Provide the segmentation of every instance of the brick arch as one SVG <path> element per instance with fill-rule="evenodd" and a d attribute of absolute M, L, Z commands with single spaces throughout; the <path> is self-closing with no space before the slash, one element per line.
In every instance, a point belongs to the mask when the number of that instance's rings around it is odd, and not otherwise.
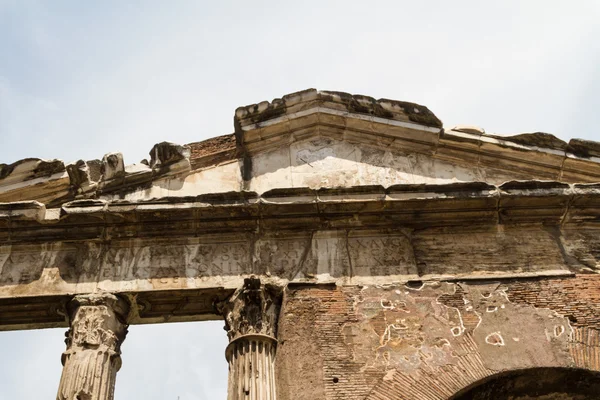
<path fill-rule="evenodd" d="M 455 363 L 437 367 L 429 367 L 426 363 L 416 371 L 409 373 L 396 370 L 389 374 L 372 389 L 365 400 L 387 400 L 391 399 L 406 400 L 467 400 L 471 397 L 460 397 L 470 390 L 502 377 L 516 376 L 527 371 L 543 370 L 562 371 L 578 371 L 598 379 L 598 386 L 600 390 L 600 334 L 598 330 L 586 328 L 572 328 L 569 341 L 570 362 L 563 365 L 544 365 L 528 368 L 519 368 L 501 371 L 497 371 L 490 369 L 486 366 L 475 341 L 470 333 L 465 333 L 463 345 L 466 354 L 457 358 Z"/>
<path fill-rule="evenodd" d="M 526 400 L 533 398 L 563 400 L 576 398 L 578 400 L 596 400 L 600 391 L 600 372 L 579 368 L 570 368 L 553 367 L 549 368 L 534 368 L 502 372 L 483 379 L 464 389 L 447 400 L 497 400 L 512 399 L 517 400 L 521 399 Z"/>
<path fill-rule="evenodd" d="M 407 373 L 397 370 L 376 385 L 365 400 L 387 400 L 391 399 L 414 400 L 445 400 L 467 387 L 494 374 L 491 370 L 485 367 L 475 342 L 471 334 L 465 334 L 465 345 L 466 355 L 458 358 L 456 363 L 446 365 L 442 367 L 433 367 L 423 366 L 413 373 Z"/>

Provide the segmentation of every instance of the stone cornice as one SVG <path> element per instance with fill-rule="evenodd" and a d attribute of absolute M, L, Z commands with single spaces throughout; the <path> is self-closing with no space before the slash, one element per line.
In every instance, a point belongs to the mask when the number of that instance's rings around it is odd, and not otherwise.
<path fill-rule="evenodd" d="M 441 129 L 442 123 L 427 107 L 413 103 L 387 99 L 376 100 L 369 96 L 348 94 L 344 92 L 328 91 L 319 91 L 315 89 L 308 89 L 286 95 L 281 98 L 274 99 L 270 102 L 266 101 L 238 108 L 235 113 L 236 120 L 241 127 L 250 127 L 258 124 L 265 125 L 266 121 L 274 119 L 284 115 L 288 115 L 322 106 L 331 109 L 335 109 L 346 112 L 369 115 L 390 120 L 409 122 Z"/>
<path fill-rule="evenodd" d="M 235 192 L 188 197 L 163 198 L 138 201 L 81 200 L 68 203 L 57 209 L 46 209 L 42 203 L 34 202 L 0 203 L 0 239 L 4 244 L 46 241 L 74 241 L 94 239 L 104 240 L 133 238 L 186 236 L 207 233 L 230 233 L 265 229 L 290 230 L 304 229 L 409 227 L 415 228 L 472 224 L 596 224 L 600 215 L 600 186 L 596 184 L 570 184 L 548 181 L 512 181 L 499 186 L 482 183 L 459 183 L 443 185 L 397 185 L 387 188 L 376 186 L 313 190 L 304 188 L 272 190 L 261 195 L 251 192 Z"/>
<path fill-rule="evenodd" d="M 266 102 L 238 108 L 236 112 L 235 122 L 238 141 L 243 150 L 250 154 L 269 150 L 318 135 L 406 152 L 416 152 L 474 167 L 485 166 L 510 171 L 527 172 L 538 178 L 570 182 L 592 182 L 600 180 L 600 143 L 573 138 L 568 144 L 550 134 L 537 132 L 504 137 L 486 134 L 482 131 L 454 129 L 443 129 L 440 120 L 426 107 L 417 104 L 344 93 L 309 89 Z"/>
<path fill-rule="evenodd" d="M 462 128 L 444 129 L 440 120 L 426 107 L 418 104 L 344 93 L 310 89 L 287 95 L 282 98 L 238 108 L 234 118 L 235 133 L 184 146 L 165 142 L 155 145 L 150 152 L 150 160 L 126 166 L 120 153 L 107 154 L 102 160 L 79 161 L 66 165 L 59 160 L 24 159 L 9 165 L 0 164 L 0 203 L 34 199 L 51 207 L 57 207 L 74 200 L 116 196 L 147 189 L 170 179 L 182 180 L 199 169 L 210 168 L 224 163 L 239 162 L 241 174 L 240 188 L 252 178 L 252 164 L 254 155 L 287 146 L 293 143 L 319 137 L 325 137 L 388 150 L 400 154 L 424 154 L 433 159 L 448 162 L 468 168 L 499 171 L 519 179 L 541 179 L 565 182 L 600 182 L 600 143 L 575 138 L 567 143 L 549 134 L 537 132 L 505 137 L 490 135 L 477 128 Z"/>

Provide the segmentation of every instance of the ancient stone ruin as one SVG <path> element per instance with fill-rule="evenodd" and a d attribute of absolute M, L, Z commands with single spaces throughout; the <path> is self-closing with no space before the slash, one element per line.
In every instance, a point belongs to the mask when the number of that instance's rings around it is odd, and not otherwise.
<path fill-rule="evenodd" d="M 229 400 L 400 399 L 411 400 L 474 399 L 599 399 L 600 387 L 600 143 L 574 139 L 567 143 L 545 132 L 498 137 L 472 126 L 444 129 L 440 120 L 426 107 L 411 103 L 311 89 L 235 110 L 235 133 L 183 146 L 165 142 L 152 147 L 149 160 L 128 166 L 120 153 L 107 154 L 102 160 L 80 161 L 67 165 L 57 160 L 26 159 L 0 168 L 0 330 L 69 327 L 57 400 L 112 400 L 116 376 L 120 366 L 128 325 L 222 319 L 231 344 L 223 352 L 229 363 Z"/>

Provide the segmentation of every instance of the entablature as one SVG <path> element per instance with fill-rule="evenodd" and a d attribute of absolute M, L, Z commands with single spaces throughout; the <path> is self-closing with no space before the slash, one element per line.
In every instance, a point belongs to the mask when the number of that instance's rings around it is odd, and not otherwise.
<path fill-rule="evenodd" d="M 269 230 L 305 230 L 363 228 L 406 228 L 417 229 L 470 224 L 483 225 L 530 224 L 579 226 L 597 223 L 600 212 L 600 187 L 596 184 L 570 184 L 548 181 L 511 181 L 498 186 L 480 182 L 428 185 L 361 186 L 357 187 L 312 189 L 306 188 L 275 189 L 262 194 L 247 191 L 210 194 L 191 197 L 171 197 L 136 201 L 91 199 L 69 202 L 56 209 L 46 208 L 44 204 L 35 201 L 6 203 L 0 203 L 0 239 L 6 244 L 48 241 L 114 240 L 131 238 L 184 236 L 211 233 L 247 232 Z"/>

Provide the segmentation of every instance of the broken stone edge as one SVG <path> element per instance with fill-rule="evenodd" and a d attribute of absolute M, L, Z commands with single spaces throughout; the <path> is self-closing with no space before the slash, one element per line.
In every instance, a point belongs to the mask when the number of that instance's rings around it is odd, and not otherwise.
<path fill-rule="evenodd" d="M 254 192 L 231 192 L 190 197 L 168 197 L 136 201 L 116 200 L 75 200 L 53 210 L 36 201 L 0 203 L 0 241 L 7 245 L 19 243 L 100 239 L 107 240 L 139 237 L 200 235 L 215 233 L 252 232 L 264 230 L 333 229 L 383 229 L 441 227 L 468 223 L 476 225 L 522 224 L 569 225 L 581 226 L 600 223 L 600 184 L 570 184 L 548 181 L 511 181 L 498 186 L 480 182 L 439 185 L 396 185 L 386 188 L 375 186 L 314 190 L 306 188 L 276 189 L 260 195 Z M 173 225 L 178 229 L 164 229 Z"/>
<path fill-rule="evenodd" d="M 445 131 L 441 122 L 427 107 L 411 103 L 331 91 L 309 89 L 283 96 L 282 98 L 238 108 L 233 121 L 237 132 L 182 146 L 167 142 L 156 144 L 150 152 L 150 161 L 143 160 L 140 164 L 125 165 L 122 153 L 109 153 L 100 160 L 82 160 L 66 165 L 60 160 L 23 159 L 9 165 L 0 163 L 0 193 L 19 193 L 32 186 L 42 187 L 43 195 L 36 199 L 53 207 L 73 200 L 96 198 L 102 195 L 148 187 L 158 178 L 184 176 L 195 170 L 237 160 L 245 164 L 251 152 L 268 150 L 275 146 L 289 145 L 290 140 L 302 140 L 302 135 L 285 140 L 274 140 L 261 134 L 267 127 L 273 135 L 284 136 L 290 132 L 289 122 L 293 119 L 307 118 L 313 113 L 327 115 L 336 121 L 354 119 L 363 124 L 391 124 L 403 130 L 400 142 L 402 149 L 432 154 L 437 157 L 463 162 L 489 163 L 502 158 L 504 166 L 514 163 L 516 168 L 525 165 L 551 179 L 593 182 L 600 181 L 600 143 L 581 139 L 572 139 L 567 143 L 550 134 L 540 132 L 503 137 L 489 134 L 475 127 L 461 126 Z M 370 132 L 348 134 L 347 140 L 366 142 L 375 145 L 384 145 L 391 139 L 379 134 L 377 126 Z M 338 129 L 350 129 L 347 122 L 340 122 Z M 243 173 L 247 168 L 241 165 L 243 180 L 250 178 Z"/>

